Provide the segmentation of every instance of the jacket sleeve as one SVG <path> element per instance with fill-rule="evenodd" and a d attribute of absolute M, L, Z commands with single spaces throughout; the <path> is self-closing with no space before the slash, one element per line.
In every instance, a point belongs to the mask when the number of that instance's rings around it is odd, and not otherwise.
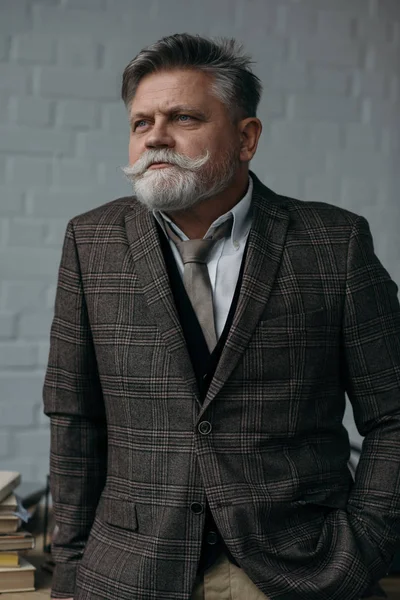
<path fill-rule="evenodd" d="M 373 243 L 368 223 L 363 217 L 359 217 L 354 224 L 349 244 L 347 266 L 347 287 L 344 306 L 343 335 L 346 390 L 353 407 L 355 422 L 361 435 L 365 436 L 353 488 L 348 503 L 349 518 L 359 544 L 360 551 L 374 581 L 386 574 L 400 540 L 400 309 L 397 295 L 398 289 L 374 253 Z"/>
<path fill-rule="evenodd" d="M 51 438 L 50 457 L 50 483 L 55 519 L 58 530 L 52 543 L 52 552 L 56 566 L 53 577 L 52 597 L 59 598 L 74 595 L 76 574 L 93 521 L 99 498 L 105 482 L 107 463 L 107 440 L 105 412 L 82 283 L 73 225 L 69 223 L 66 232 L 59 271 L 54 317 L 51 329 L 49 358 L 43 391 L 44 413 L 50 417 Z"/>

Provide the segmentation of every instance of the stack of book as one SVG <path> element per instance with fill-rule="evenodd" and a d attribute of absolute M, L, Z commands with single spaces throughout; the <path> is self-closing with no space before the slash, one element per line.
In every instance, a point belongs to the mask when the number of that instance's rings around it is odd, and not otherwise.
<path fill-rule="evenodd" d="M 21 517 L 24 510 L 18 502 L 17 496 L 13 493 L 16 487 L 20 484 L 21 478 L 20 474 L 16 472 L 0 471 L 0 592 L 29 591 L 34 591 L 35 567 L 29 563 L 24 556 L 28 550 L 34 548 L 35 540 L 31 533 L 24 531 Z"/>

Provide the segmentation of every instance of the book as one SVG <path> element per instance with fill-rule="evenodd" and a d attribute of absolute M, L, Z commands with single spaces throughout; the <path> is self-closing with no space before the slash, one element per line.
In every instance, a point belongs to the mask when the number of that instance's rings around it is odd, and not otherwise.
<path fill-rule="evenodd" d="M 31 549 L 35 547 L 35 538 L 31 533 L 21 530 L 15 533 L 7 534 L 0 534 L 0 551 L 22 550 L 27 549 Z"/>
<path fill-rule="evenodd" d="M 0 593 L 19 591 L 17 592 L 28 591 L 35 591 L 34 582 L 36 568 L 25 559 L 21 557 L 20 568 L 0 567 Z"/>
<path fill-rule="evenodd" d="M 4 513 L 6 514 L 10 514 L 16 511 L 17 509 L 17 501 L 16 497 L 13 493 L 8 496 L 1 502 L 0 503 L 0 518 Z"/>
<path fill-rule="evenodd" d="M 1 502 L 10 495 L 13 490 L 19 485 L 21 481 L 21 477 L 20 473 L 16 472 L 6 471 L 0 471 L 0 502 Z"/>
<path fill-rule="evenodd" d="M 11 552 L 0 551 L 0 567 L 12 567 L 16 568 L 20 567 L 20 559 L 19 554 L 16 550 Z"/>
<path fill-rule="evenodd" d="M 22 521 L 18 516 L 10 515 L 2 515 L 0 518 L 0 534 L 5 533 L 5 534 L 9 533 L 13 533 L 17 531 L 21 527 Z"/>

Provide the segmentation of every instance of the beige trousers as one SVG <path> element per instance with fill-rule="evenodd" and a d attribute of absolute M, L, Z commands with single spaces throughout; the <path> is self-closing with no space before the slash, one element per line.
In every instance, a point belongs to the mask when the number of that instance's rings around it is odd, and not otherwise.
<path fill-rule="evenodd" d="M 190 600 L 268 600 L 268 598 L 259 590 L 242 569 L 231 563 L 225 554 L 222 554 L 210 568 L 205 571 L 204 575 L 196 579 L 196 583 Z"/>

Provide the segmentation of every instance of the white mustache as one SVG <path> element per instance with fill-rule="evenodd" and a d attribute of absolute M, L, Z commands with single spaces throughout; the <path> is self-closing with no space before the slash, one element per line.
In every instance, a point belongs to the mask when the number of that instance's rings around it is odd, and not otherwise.
<path fill-rule="evenodd" d="M 152 163 L 168 163 L 185 170 L 196 171 L 202 168 L 208 161 L 210 156 L 208 149 L 204 155 L 195 158 L 191 158 L 170 150 L 160 149 L 158 150 L 149 150 L 140 157 L 133 165 L 129 165 L 122 168 L 123 173 L 131 180 L 142 176 Z"/>

